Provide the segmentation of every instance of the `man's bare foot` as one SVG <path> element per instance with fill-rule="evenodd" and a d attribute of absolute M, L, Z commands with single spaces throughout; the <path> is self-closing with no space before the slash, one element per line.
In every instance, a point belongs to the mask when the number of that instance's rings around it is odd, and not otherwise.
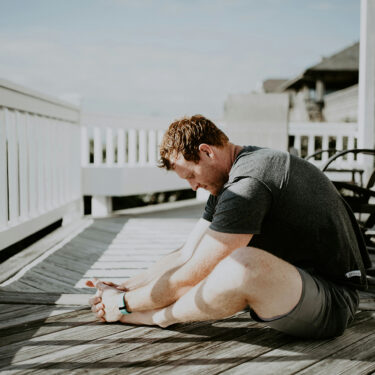
<path fill-rule="evenodd" d="M 97 292 L 95 296 L 89 300 L 90 305 L 93 312 L 101 321 L 114 322 L 119 321 L 122 315 L 118 307 L 118 302 L 119 296 L 122 292 L 115 287 L 107 284 L 99 280 L 94 278 L 93 281 L 89 280 L 85 282 L 87 286 L 96 288 Z"/>

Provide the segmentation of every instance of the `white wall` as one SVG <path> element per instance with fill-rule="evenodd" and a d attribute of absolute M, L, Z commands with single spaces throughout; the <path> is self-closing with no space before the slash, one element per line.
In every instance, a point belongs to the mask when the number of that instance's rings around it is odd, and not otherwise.
<path fill-rule="evenodd" d="M 306 95 L 304 91 L 302 90 L 296 92 L 293 90 L 290 91 L 291 99 L 291 103 L 292 105 L 289 112 L 289 120 L 292 122 L 305 122 L 309 121 L 309 115 L 306 106 Z"/>
<path fill-rule="evenodd" d="M 241 94 L 229 96 L 224 105 L 224 115 L 225 129 L 231 141 L 237 144 L 244 145 L 250 144 L 283 150 L 287 150 L 288 142 L 288 117 L 289 97 L 287 93 L 276 94 L 252 93 L 250 94 Z"/>
<path fill-rule="evenodd" d="M 330 122 L 356 122 L 358 117 L 358 85 L 354 85 L 345 89 L 337 91 L 333 93 L 326 95 L 324 98 L 325 106 L 324 104 L 323 114 L 325 121 Z"/>
<path fill-rule="evenodd" d="M 169 125 L 174 119 L 160 117 L 142 116 L 136 116 L 116 115 L 100 113 L 81 112 L 81 125 L 87 127 L 103 127 L 131 129 L 167 129 Z"/>
<path fill-rule="evenodd" d="M 105 128 L 120 128 L 128 130 L 129 129 L 143 129 L 147 130 L 154 129 L 159 129 L 166 130 L 172 122 L 180 118 L 170 117 L 144 116 L 137 116 L 115 115 L 102 113 L 82 112 L 80 122 L 82 126 L 90 128 L 94 127 Z M 219 126 L 223 120 L 211 118 L 209 119 Z M 189 115 L 193 115 L 196 113 L 186 114 Z M 202 115 L 206 115 L 203 112 Z"/>

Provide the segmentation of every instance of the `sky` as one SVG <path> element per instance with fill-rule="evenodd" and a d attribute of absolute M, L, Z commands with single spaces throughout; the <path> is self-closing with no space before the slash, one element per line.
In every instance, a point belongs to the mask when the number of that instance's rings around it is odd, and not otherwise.
<path fill-rule="evenodd" d="M 221 118 L 225 101 L 229 94 L 247 93 L 259 89 L 263 80 L 270 78 L 292 78 L 319 61 L 359 40 L 360 0 L 0 0 L 0 77 L 46 94 L 81 102 L 83 112 L 130 116 L 151 116 L 173 118 L 199 113 L 212 118 Z"/>

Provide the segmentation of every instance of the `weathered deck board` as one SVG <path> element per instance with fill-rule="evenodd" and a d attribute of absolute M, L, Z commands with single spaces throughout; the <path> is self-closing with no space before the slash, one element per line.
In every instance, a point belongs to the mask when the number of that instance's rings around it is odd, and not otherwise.
<path fill-rule="evenodd" d="M 248 373 L 254 373 L 258 374 L 258 360 L 263 364 L 262 358 L 272 352 L 277 351 L 294 344 L 297 340 L 291 338 L 271 330 L 267 332 L 262 328 L 257 325 L 253 325 L 245 335 L 220 343 L 215 346 L 209 341 L 200 347 L 193 346 L 182 350 L 175 351 L 164 361 L 160 361 L 160 367 L 159 371 L 164 374 L 178 372 L 179 374 L 204 372 L 204 374 L 213 374 L 224 371 L 232 368 L 236 369 L 239 364 L 244 363 L 242 367 Z M 237 329 L 238 322 L 232 326 L 225 321 L 218 323 L 223 327 L 229 327 L 229 331 Z M 284 374 L 283 369 L 279 370 L 272 369 L 270 372 L 265 372 L 272 374 L 277 373 Z M 152 373 L 152 368 L 150 367 L 139 372 L 140 374 Z M 255 364 L 253 372 L 248 367 L 249 362 Z M 302 343 L 306 345 L 306 339 Z M 319 340 L 319 345 L 323 342 Z M 158 356 L 157 360 L 162 359 Z"/>
<path fill-rule="evenodd" d="M 72 238 L 91 222 L 90 220 L 82 219 L 83 220 L 78 220 L 62 228 L 58 233 L 51 233 L 43 238 L 35 244 L 5 261 L 0 264 L 0 282 L 4 281 L 48 250 L 52 247 L 62 242 L 68 238 Z"/>
<path fill-rule="evenodd" d="M 96 220 L 69 242 L 40 262 L 34 261 L 33 266 L 0 290 L 0 363 L 1 373 L 39 374 L 62 373 L 119 374 L 151 374 L 160 373 L 195 374 L 199 373 L 210 374 L 225 373 L 232 374 L 335 374 L 339 373 L 366 374 L 375 370 L 375 313 L 367 311 L 359 312 L 353 324 L 341 337 L 330 340 L 299 340 L 275 331 L 251 320 L 247 311 L 221 321 L 184 324 L 166 328 L 126 326 L 118 323 L 106 324 L 96 322 L 88 307 L 74 305 L 87 303 L 88 294 L 93 291 L 83 285 L 87 279 L 96 276 L 119 282 L 149 266 L 163 255 L 178 248 L 184 241 L 200 214 L 202 206 L 151 213 L 140 215 L 129 215 Z M 372 307 L 372 296 L 368 294 L 366 303 Z"/>
<path fill-rule="evenodd" d="M 140 356 L 147 358 L 155 356 L 155 346 L 164 353 L 171 353 L 179 346 L 188 347 L 201 342 L 220 342 L 232 339 L 242 335 L 246 332 L 246 328 L 227 330 L 219 329 L 201 322 L 183 326 L 176 330 L 162 330 L 151 327 L 126 327 L 126 334 L 109 332 L 105 340 L 95 332 L 94 336 L 85 336 L 85 340 L 77 340 L 75 332 L 71 331 L 69 343 L 76 346 L 61 349 L 55 348 L 52 355 L 52 349 L 42 347 L 42 351 L 49 352 L 41 356 L 34 360 L 34 350 L 30 349 L 23 353 L 23 360 L 13 364 L 13 369 L 18 368 L 22 369 L 32 367 L 34 371 L 38 368 L 58 367 L 70 370 L 81 367 L 90 368 L 90 372 L 97 368 L 107 368 L 110 372 L 112 368 L 128 367 L 131 362 L 136 367 L 145 368 L 141 365 Z M 43 337 L 42 344 L 50 341 L 54 336 Z M 256 325 L 246 317 L 247 325 Z M 112 325 L 119 327 L 125 331 L 125 325 Z M 66 342 L 62 341 L 60 345 L 64 346 Z M 127 360 L 122 359 L 125 354 Z M 103 363 L 97 362 L 104 359 Z"/>
<path fill-rule="evenodd" d="M 29 340 L 32 336 L 34 338 L 50 333 L 60 331 L 66 328 L 87 323 L 92 321 L 92 314 L 87 309 L 84 312 L 80 309 L 76 309 L 69 312 L 65 312 L 45 318 L 38 318 L 35 320 L 30 320 L 25 323 L 17 324 L 6 327 L 0 329 L 0 338 L 1 336 L 0 346 L 6 346 L 10 344 Z"/>
<path fill-rule="evenodd" d="M 31 321 L 38 320 L 42 319 L 43 320 L 51 316 L 61 314 L 75 310 L 81 309 L 83 307 L 73 306 L 60 306 L 62 307 L 40 305 L 38 306 L 32 306 L 28 307 L 25 304 L 25 308 L 24 312 L 18 312 L 6 318 L 0 318 L 0 329 L 13 327 L 22 324 L 27 324 Z"/>
<path fill-rule="evenodd" d="M 290 374 L 318 366 L 321 359 L 327 359 L 323 374 L 337 374 L 331 370 L 338 367 L 336 361 L 348 361 L 357 356 L 362 368 L 369 369 L 373 368 L 374 348 L 374 335 L 366 326 L 371 318 L 367 313 L 362 313 L 358 323 L 349 328 L 343 336 L 334 340 L 297 340 L 267 328 L 262 327 L 257 323 L 251 321 L 249 315 L 245 313 L 231 319 L 217 322 L 191 324 L 164 330 L 151 327 L 133 327 L 116 324 L 109 325 L 86 322 L 69 327 L 64 327 L 64 332 L 53 332 L 11 345 L 7 348 L 18 352 L 11 365 L 4 367 L 3 370 L 11 370 L 16 373 L 36 373 L 57 369 L 79 373 L 89 370 L 90 374 L 105 373 L 129 373 L 133 374 L 166 373 L 197 373 L 214 374 L 227 370 L 231 373 L 282 374 Z M 331 364 L 329 360 L 331 354 L 335 361 Z M 349 351 L 351 346 L 358 351 Z M 88 312 L 82 312 L 86 319 Z M 357 373 L 353 367 L 351 373 Z"/>
<path fill-rule="evenodd" d="M 136 274 L 141 270 L 147 268 L 164 254 L 168 253 L 181 246 L 195 223 L 197 219 L 176 217 L 169 213 L 169 218 L 160 217 L 156 214 L 148 214 L 144 217 L 119 217 L 97 220 L 68 243 L 24 274 L 22 278 L 4 287 L 5 290 L 22 291 L 26 289 L 31 292 L 41 291 L 50 292 L 75 293 L 90 292 L 85 286 L 85 281 L 95 276 L 104 278 L 116 282 L 120 282 Z M 107 263 L 109 259 L 123 262 L 122 267 L 110 268 Z"/>
<path fill-rule="evenodd" d="M 69 305 L 88 306 L 88 300 L 91 296 L 87 294 L 72 294 L 50 293 L 43 292 L 41 293 L 12 292 L 6 291 L 0 291 L 0 304 L 2 304 L 2 309 L 1 314 L 5 311 L 3 310 L 17 309 L 15 308 L 21 309 L 23 304 L 29 304 L 33 305 L 37 304 L 42 305 Z M 3 305 L 8 304 L 10 305 Z"/>
<path fill-rule="evenodd" d="M 92 324 L 76 325 L 59 331 L 46 334 L 36 338 L 32 337 L 26 341 L 17 342 L 0 348 L 0 365 L 3 371 L 18 368 L 22 369 L 30 367 L 30 364 L 40 364 L 46 361 L 46 356 L 51 356 L 55 351 L 59 352 L 65 349 L 75 351 L 79 350 L 78 344 L 85 345 L 90 345 L 90 341 L 95 339 L 104 338 L 112 334 L 128 330 L 130 328 L 123 325 L 104 325 L 93 322 Z M 8 367 L 11 361 L 12 365 Z"/>
<path fill-rule="evenodd" d="M 256 359 L 240 366 L 236 366 L 233 370 L 224 373 L 233 374 L 247 374 L 253 371 L 258 374 L 269 374 L 273 373 L 286 374 L 293 374 L 310 367 L 323 360 L 349 347 L 355 347 L 359 343 L 366 344 L 368 337 L 372 335 L 372 331 L 375 327 L 374 314 L 366 313 L 362 313 L 357 316 L 357 320 L 346 331 L 341 337 L 330 340 L 296 340 L 278 349 L 272 350 Z M 326 367 L 326 374 L 337 373 L 328 371 Z M 375 349 L 373 346 L 372 351 L 373 356 L 375 356 Z"/>
<path fill-rule="evenodd" d="M 42 289 L 34 287 L 34 286 L 28 284 L 23 280 L 19 280 L 18 282 L 13 284 L 7 285 L 7 286 L 2 288 L 3 290 L 12 291 L 18 291 L 34 293 L 40 292 L 44 291 Z"/>

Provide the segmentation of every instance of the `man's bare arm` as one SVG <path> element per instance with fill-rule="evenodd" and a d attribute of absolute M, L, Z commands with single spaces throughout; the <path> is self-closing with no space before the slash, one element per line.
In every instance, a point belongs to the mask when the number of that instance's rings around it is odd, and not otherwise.
<path fill-rule="evenodd" d="M 193 252 L 197 247 L 208 228 L 211 223 L 203 219 L 200 219 L 193 229 L 183 247 L 165 256 L 147 270 L 131 278 L 120 285 L 127 290 L 132 290 L 143 287 L 164 274 L 172 270 L 176 270 L 192 257 Z"/>
<path fill-rule="evenodd" d="M 207 276 L 220 261 L 233 252 L 236 248 L 247 246 L 252 237 L 252 234 L 236 234 L 222 233 L 207 229 L 202 236 L 200 240 L 196 242 L 196 246 L 193 250 L 190 257 L 178 267 L 168 269 L 159 277 L 153 280 L 146 285 L 135 290 L 131 291 L 126 294 L 127 307 L 132 311 L 140 311 L 151 310 L 167 306 L 174 302 Z"/>

